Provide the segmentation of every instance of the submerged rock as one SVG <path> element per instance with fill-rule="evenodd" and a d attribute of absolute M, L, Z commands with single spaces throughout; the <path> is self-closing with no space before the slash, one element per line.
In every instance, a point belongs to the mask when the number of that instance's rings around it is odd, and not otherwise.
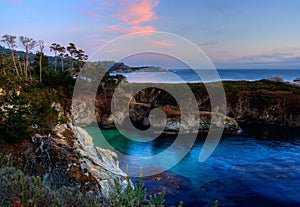
<path fill-rule="evenodd" d="M 148 191 L 149 194 L 155 194 L 161 192 L 165 187 L 166 191 L 166 196 L 173 196 L 180 195 L 181 191 L 186 191 L 190 188 L 191 184 L 191 180 L 183 176 L 179 175 L 176 174 L 170 171 L 165 171 L 165 172 L 151 176 L 143 178 L 143 182 Z"/>

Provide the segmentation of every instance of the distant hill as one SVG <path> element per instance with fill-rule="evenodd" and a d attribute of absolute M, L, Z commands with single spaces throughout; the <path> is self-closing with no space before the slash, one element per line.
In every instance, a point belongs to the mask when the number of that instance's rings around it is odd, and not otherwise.
<path fill-rule="evenodd" d="M 170 70 L 161 67 L 151 66 L 133 67 L 128 66 L 126 65 L 122 62 L 117 62 L 119 63 L 115 63 L 112 67 L 110 67 L 109 71 L 112 73 L 122 73 L 139 72 L 170 72 Z"/>
<path fill-rule="evenodd" d="M 53 56 L 44 55 L 48 58 L 48 67 L 50 68 L 54 68 L 55 66 L 55 57 Z M 10 51 L 9 49 L 2 46 L 0 46 L 0 53 L 2 53 L 8 56 L 10 55 Z M 20 51 L 16 50 L 15 53 L 16 58 L 20 57 L 25 58 L 26 53 L 24 51 Z M 32 64 L 34 63 L 34 59 L 36 55 L 36 54 L 31 52 L 30 54 L 29 52 L 29 60 L 30 64 Z M 61 58 L 59 57 L 57 57 L 57 68 L 60 69 L 61 67 Z M 66 69 L 68 66 L 68 59 L 64 58 L 64 62 Z"/>
<path fill-rule="evenodd" d="M 151 66 L 132 67 L 128 66 L 122 62 L 106 61 L 98 61 L 102 66 L 104 68 L 112 73 L 120 73 L 141 72 L 170 72 L 170 70 L 161 67 Z M 50 68 L 54 68 L 55 66 L 55 57 L 53 56 L 46 56 L 48 59 L 48 67 Z M 8 56 L 10 55 L 10 50 L 2 46 L 0 46 L 0 53 L 2 53 Z M 25 54 L 26 55 L 24 51 L 15 51 L 15 54 L 16 58 L 20 57 L 25 58 Z M 35 54 L 30 52 L 29 57 L 29 61 L 32 65 L 34 62 Z M 60 69 L 61 67 L 61 58 L 57 56 L 57 68 Z M 65 58 L 64 59 L 65 68 L 66 68 L 70 65 L 68 65 L 69 60 Z"/>

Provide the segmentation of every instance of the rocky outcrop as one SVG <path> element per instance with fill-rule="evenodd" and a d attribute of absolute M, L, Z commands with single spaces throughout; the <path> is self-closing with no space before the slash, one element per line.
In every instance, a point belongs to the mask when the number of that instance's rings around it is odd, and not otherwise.
<path fill-rule="evenodd" d="M 192 124 L 188 122 L 196 119 L 192 117 L 184 119 L 185 121 L 181 118 L 180 110 L 178 107 L 171 105 L 162 105 L 165 103 L 154 105 L 153 103 L 157 101 L 160 102 L 159 97 L 160 91 L 152 89 L 148 93 L 143 90 L 137 99 L 133 98 L 130 104 L 130 109 L 129 113 L 130 119 L 137 128 L 144 129 L 150 127 L 149 112 L 157 107 L 163 110 L 167 117 L 167 123 L 159 117 L 152 119 L 151 126 L 154 128 L 161 129 L 161 126 L 165 126 L 164 131 L 166 133 L 178 133 L 181 127 L 183 133 L 194 133 L 197 131 L 192 131 L 189 129 Z M 115 122 L 119 125 L 124 125 L 127 120 L 125 115 L 125 111 L 116 111 L 114 115 L 111 115 L 111 97 L 107 96 L 105 99 L 101 93 L 96 97 L 95 112 L 88 110 L 92 107 L 86 105 L 90 102 L 81 101 L 76 105 L 73 104 L 74 107 L 72 111 L 73 122 L 78 126 L 85 127 L 96 124 L 105 129 L 115 128 Z M 224 118 L 224 123 L 212 123 L 219 127 L 224 124 L 224 132 L 228 134 L 236 133 L 240 129 L 238 124 L 233 118 L 219 114 L 215 114 Z M 204 111 L 198 112 L 200 120 L 199 129 L 197 132 L 207 132 L 210 127 L 212 112 Z M 81 97 L 81 100 L 88 100 L 88 97 Z M 96 123 L 94 122 L 96 116 Z M 113 104 L 119 104 L 118 102 Z"/>
<path fill-rule="evenodd" d="M 108 67 L 109 72 L 114 73 L 123 73 L 140 72 L 170 72 L 170 71 L 161 67 L 150 66 L 138 67 L 130 67 L 121 62 L 117 62 L 119 63 L 116 63 L 109 68 Z"/>
<path fill-rule="evenodd" d="M 130 115 L 132 122 L 137 126 L 141 128 L 147 128 L 151 126 L 158 129 L 165 125 L 164 132 L 167 133 L 177 133 L 181 130 L 182 133 L 196 133 L 201 132 L 199 133 L 207 132 L 212 124 L 216 127 L 220 127 L 224 126 L 224 133 L 229 134 L 235 133 L 240 129 L 238 124 L 234 119 L 224 115 L 216 113 L 211 112 L 203 111 L 198 112 L 200 122 L 199 125 L 198 130 L 194 131 L 190 131 L 190 126 L 193 126 L 193 123 L 188 123 L 196 120 L 193 114 L 189 114 L 193 117 L 185 117 L 185 120 L 181 119 L 181 115 L 180 111 L 177 107 L 171 106 L 164 106 L 160 108 L 165 112 L 166 116 L 166 120 L 158 116 L 151 117 L 151 125 L 150 123 L 149 112 L 152 106 L 148 105 L 135 103 L 131 106 Z M 220 119 L 220 121 L 223 120 L 223 123 L 219 122 L 211 123 L 211 119 L 212 115 L 217 115 Z"/>
<path fill-rule="evenodd" d="M 65 137 L 66 131 L 70 130 L 75 134 L 76 140 L 74 143 L 74 150 L 79 154 L 80 160 L 80 168 L 83 170 L 88 172 L 97 182 L 101 190 L 102 197 L 109 199 L 109 193 L 115 191 L 114 183 L 114 179 L 121 185 L 123 181 L 127 176 L 119 167 L 118 159 L 116 153 L 109 150 L 94 147 L 93 140 L 91 136 L 83 129 L 79 127 L 75 127 L 71 124 L 66 125 L 59 125 L 54 128 L 54 132 L 55 131 L 59 137 Z M 60 143 L 63 144 L 62 141 L 64 139 L 60 139 Z"/>
<path fill-rule="evenodd" d="M 300 88 L 283 82 L 262 80 L 263 81 L 249 82 L 245 81 L 225 82 L 224 85 L 227 101 L 227 115 L 223 124 L 225 125 L 225 133 L 234 133 L 239 129 L 238 124 L 243 122 L 282 125 L 296 127 L 300 127 Z M 174 99 L 160 89 L 154 88 L 148 88 L 139 92 L 131 99 L 130 108 L 130 117 L 135 126 L 142 129 L 148 128 L 150 124 L 148 116 L 150 111 L 156 108 L 162 109 L 167 114 L 167 123 L 158 118 L 152 122 L 151 126 L 158 127 L 165 126 L 165 132 L 178 132 L 180 126 L 187 129 L 188 123 L 181 122 L 180 115 L 180 111 Z M 87 106 L 82 105 L 78 113 L 72 115 L 82 122 L 82 126 L 87 126 L 91 124 L 97 124 L 102 128 L 114 128 L 114 123 L 117 119 L 119 125 L 125 120 L 125 111 L 118 111 L 112 117 L 111 112 L 111 100 L 112 94 L 102 91 L 97 94 L 95 105 L 96 112 L 87 111 Z M 203 84 L 192 84 L 191 87 L 198 102 L 200 120 L 199 131 L 207 131 L 210 125 L 210 118 L 212 114 L 210 111 L 210 104 L 209 97 L 205 91 Z M 96 115 L 96 123 L 91 123 L 92 117 Z M 125 103 L 113 103 L 116 105 Z"/>
<path fill-rule="evenodd" d="M 300 87 L 300 78 L 298 78 L 294 79 L 292 82 L 288 83 L 294 86 L 299 87 Z"/>
<path fill-rule="evenodd" d="M 294 127 L 300 127 L 300 95 L 294 93 L 290 91 L 278 91 L 260 90 L 255 91 L 241 91 L 236 94 L 236 101 L 228 103 L 228 110 L 230 113 L 237 121 L 242 122 L 254 123 L 271 124 L 284 125 Z"/>

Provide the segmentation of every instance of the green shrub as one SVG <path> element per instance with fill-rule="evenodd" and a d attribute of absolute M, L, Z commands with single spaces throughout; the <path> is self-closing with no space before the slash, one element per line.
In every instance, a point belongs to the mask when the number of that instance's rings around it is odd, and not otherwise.
<path fill-rule="evenodd" d="M 111 199 L 111 203 L 110 206 L 119 207 L 141 207 L 139 206 L 148 207 L 164 207 L 165 199 L 165 193 L 166 193 L 165 189 L 160 193 L 152 195 L 149 195 L 149 199 L 147 199 L 147 189 L 143 186 L 142 175 L 142 168 L 140 171 L 140 176 L 139 181 L 135 184 L 132 183 L 128 175 L 127 178 L 126 179 L 127 185 L 125 189 L 122 189 L 118 184 L 116 180 L 114 180 L 115 186 L 115 191 L 110 194 Z M 178 206 L 182 207 L 183 203 L 184 202 L 180 202 Z M 128 174 L 128 168 L 127 166 L 126 173 Z"/>
<path fill-rule="evenodd" d="M 249 101 L 251 106 L 255 108 L 258 108 L 263 109 L 268 107 L 275 103 L 275 101 L 270 97 L 262 94 L 256 93 L 251 93 L 249 97 Z"/>
<path fill-rule="evenodd" d="M 92 191 L 90 192 L 83 192 L 76 188 L 67 187 L 65 186 L 56 191 L 51 190 L 42 183 L 41 177 L 37 176 L 29 176 L 24 174 L 21 170 L 17 170 L 14 168 L 3 167 L 5 168 L 0 168 L 0 206 L 7 207 L 15 206 L 30 207 L 43 207 L 47 206 L 52 207 L 63 207 L 67 206 L 70 207 L 74 206 L 89 207 L 101 207 L 103 203 L 103 199 L 97 194 Z"/>

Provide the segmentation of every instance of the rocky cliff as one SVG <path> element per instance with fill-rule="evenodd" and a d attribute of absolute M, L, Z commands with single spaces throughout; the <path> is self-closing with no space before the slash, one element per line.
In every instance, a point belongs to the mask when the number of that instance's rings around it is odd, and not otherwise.
<path fill-rule="evenodd" d="M 118 157 L 116 153 L 109 150 L 95 147 L 93 143 L 93 138 L 83 129 L 79 127 L 75 127 L 71 124 L 68 124 L 68 127 L 65 125 L 58 126 L 55 128 L 57 132 L 60 131 L 71 129 L 77 139 L 75 143 L 75 149 L 79 154 L 81 158 L 80 161 L 80 165 L 81 169 L 85 169 L 94 177 L 101 188 L 101 192 L 103 196 L 108 199 L 110 195 L 108 193 L 115 191 L 114 182 L 115 179 L 119 185 L 122 186 L 122 183 L 127 176 L 123 171 L 119 168 Z"/>
<path fill-rule="evenodd" d="M 85 130 L 79 127 L 75 127 L 71 124 L 62 124 L 54 127 L 52 135 L 42 136 L 39 134 L 35 134 L 28 140 L 13 145 L 4 143 L 0 141 L 0 158 L 7 159 L 7 165 L 22 169 L 27 174 L 42 177 L 43 184 L 53 191 L 58 191 L 64 187 L 69 187 L 72 189 L 87 192 L 91 192 L 100 197 L 103 201 L 110 200 L 110 193 L 115 192 L 115 186 L 114 179 L 120 187 L 127 176 L 119 167 L 117 154 L 109 150 L 94 147 L 93 140 Z M 0 164 L 5 160 L 0 160 Z"/>
<path fill-rule="evenodd" d="M 244 81 L 224 82 L 224 86 L 227 100 L 227 113 L 225 119 L 225 133 L 235 133 L 239 128 L 237 123 L 241 122 L 256 123 L 282 125 L 296 127 L 300 127 L 300 88 L 289 84 L 271 81 L 263 80 L 261 81 L 250 82 Z M 180 122 L 180 111 L 174 99 L 167 93 L 160 89 L 154 88 L 150 88 L 139 91 L 131 100 L 130 104 L 130 117 L 132 122 L 139 128 L 145 128 L 149 127 L 149 112 L 154 108 L 161 108 L 167 115 L 167 120 L 165 132 L 174 132 L 178 131 L 180 124 L 186 124 Z M 111 107 L 112 93 L 101 91 L 97 94 L 95 101 L 96 114 L 97 123 L 91 123 L 91 118 L 95 113 L 87 110 L 82 102 L 81 108 L 72 116 L 77 117 L 75 120 L 80 120 L 80 125 L 85 126 L 92 124 L 97 124 L 103 128 L 114 128 L 114 120 L 110 113 Z M 189 84 L 198 102 L 200 120 L 199 131 L 206 131 L 209 127 L 211 113 L 210 110 L 210 101 L 205 88 L 203 84 L 199 83 Z M 119 120 L 124 120 L 124 113 L 120 110 L 115 118 Z M 163 124 L 157 119 L 153 124 L 159 125 Z M 82 100 L 90 98 L 88 97 L 83 97 Z M 122 103 L 113 103 L 116 104 L 124 104 Z"/>

